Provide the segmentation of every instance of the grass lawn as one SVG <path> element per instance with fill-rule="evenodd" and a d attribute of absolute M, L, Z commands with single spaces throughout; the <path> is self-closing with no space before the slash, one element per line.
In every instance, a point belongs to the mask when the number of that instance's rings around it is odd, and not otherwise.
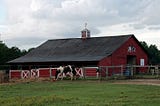
<path fill-rule="evenodd" d="M 37 82 L 23 83 L 7 85 L 0 85 L 0 106 L 158 106 L 160 103 L 160 86 L 144 85 L 126 85 L 114 84 L 110 82 L 104 81 L 101 82 L 97 81 L 59 81 L 55 82 Z"/>

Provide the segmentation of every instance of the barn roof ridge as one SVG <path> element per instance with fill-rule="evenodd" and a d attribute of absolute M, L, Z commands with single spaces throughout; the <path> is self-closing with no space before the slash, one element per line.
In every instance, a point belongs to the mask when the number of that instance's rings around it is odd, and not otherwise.
<path fill-rule="evenodd" d="M 94 36 L 86 39 L 99 38 L 106 38 L 113 37 L 117 37 L 130 36 L 134 36 L 134 34 L 124 34 L 120 35 L 116 35 L 102 36 Z M 61 40 L 66 40 L 79 39 L 83 39 L 80 37 L 76 37 L 74 38 L 61 38 L 57 39 L 59 38 L 55 39 L 49 39 L 46 41 L 50 41 Z"/>

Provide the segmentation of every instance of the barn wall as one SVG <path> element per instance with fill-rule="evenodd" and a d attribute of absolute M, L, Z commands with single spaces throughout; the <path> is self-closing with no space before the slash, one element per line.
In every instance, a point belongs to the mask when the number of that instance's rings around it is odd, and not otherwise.
<path fill-rule="evenodd" d="M 144 59 L 144 65 L 147 65 L 148 63 L 148 59 L 147 55 L 144 51 L 139 45 L 133 37 L 131 38 L 126 42 L 117 50 L 112 54 L 112 65 L 127 64 L 127 55 L 134 56 L 136 56 L 136 65 L 140 65 L 140 59 Z M 135 47 L 135 51 L 133 51 L 129 52 L 128 50 L 130 46 Z"/>
<path fill-rule="evenodd" d="M 131 39 L 127 39 L 129 40 L 126 42 L 119 48 L 110 56 L 103 59 L 99 62 L 99 66 L 111 66 L 122 65 L 126 65 L 127 63 L 127 56 L 136 56 L 136 65 L 141 65 L 140 63 L 140 59 L 144 59 L 144 65 L 148 65 L 148 57 L 144 50 L 141 47 L 133 37 L 129 38 Z M 129 51 L 129 47 L 134 47 L 135 49 L 136 50 Z M 145 70 L 144 68 L 140 68 L 142 69 L 138 69 L 144 72 Z"/>
<path fill-rule="evenodd" d="M 111 66 L 112 64 L 112 56 L 109 56 L 101 60 L 98 64 L 98 66 Z"/>

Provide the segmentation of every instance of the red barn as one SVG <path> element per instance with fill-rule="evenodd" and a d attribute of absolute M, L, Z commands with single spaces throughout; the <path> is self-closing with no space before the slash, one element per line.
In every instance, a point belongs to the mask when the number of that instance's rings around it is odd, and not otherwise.
<path fill-rule="evenodd" d="M 95 66 L 93 67 L 102 66 L 110 66 L 125 65 L 130 64 L 139 65 L 143 65 L 143 66 L 148 64 L 148 57 L 146 52 L 142 46 L 139 42 L 135 37 L 134 35 L 125 35 L 115 36 L 95 37 L 90 37 L 90 35 L 88 35 L 84 36 L 84 31 L 88 32 L 90 31 L 86 29 L 82 31 L 82 38 L 75 38 L 61 39 L 57 39 L 49 40 L 30 52 L 26 55 L 16 59 L 9 62 L 12 65 L 22 65 L 22 66 L 26 65 L 30 68 L 34 66 L 48 65 L 48 67 L 50 66 L 54 67 L 62 65 L 67 65 L 69 64 L 74 65 L 79 67 L 84 66 Z M 85 34 L 89 34 L 91 33 L 87 33 Z"/>

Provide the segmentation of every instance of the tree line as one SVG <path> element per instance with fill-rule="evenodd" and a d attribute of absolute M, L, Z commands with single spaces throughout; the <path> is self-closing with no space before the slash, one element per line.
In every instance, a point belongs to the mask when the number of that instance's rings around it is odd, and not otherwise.
<path fill-rule="evenodd" d="M 17 47 L 10 47 L 12 48 L 6 47 L 8 46 L 3 43 L 0 43 L 0 65 L 6 65 L 7 62 L 22 56 L 26 54 L 32 50 L 33 49 L 35 48 L 31 48 L 28 50 L 21 50 Z M 160 49 L 159 51 L 156 45 L 149 45 L 145 42 L 143 41 L 139 43 L 141 43 L 141 44 L 144 48 L 148 54 L 149 58 L 149 64 L 156 65 L 156 64 L 160 64 Z"/>
<path fill-rule="evenodd" d="M 17 58 L 22 56 L 26 54 L 34 48 L 29 49 L 28 51 L 26 50 L 21 50 L 17 47 L 10 47 L 12 48 L 6 47 L 8 46 L 4 43 L 0 43 L 0 65 L 6 65 L 8 61 L 10 61 Z"/>
<path fill-rule="evenodd" d="M 141 44 L 144 48 L 148 54 L 149 62 L 150 65 L 160 65 L 160 51 L 157 47 L 157 46 L 152 44 L 150 45 L 149 45 L 145 42 L 143 41 L 139 43 L 141 43 Z"/>

